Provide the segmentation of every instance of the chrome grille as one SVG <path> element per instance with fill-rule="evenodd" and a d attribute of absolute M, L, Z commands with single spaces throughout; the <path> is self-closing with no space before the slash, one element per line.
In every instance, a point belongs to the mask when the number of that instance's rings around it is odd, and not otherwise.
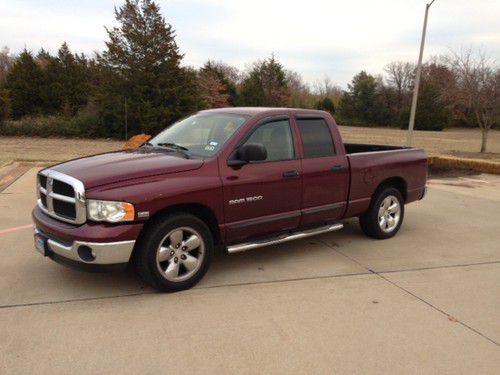
<path fill-rule="evenodd" d="M 82 182 L 72 177 L 56 171 L 48 169 L 40 172 L 37 179 L 38 205 L 45 213 L 59 220 L 75 224 L 83 224 L 86 220 L 85 194 L 84 187 Z"/>

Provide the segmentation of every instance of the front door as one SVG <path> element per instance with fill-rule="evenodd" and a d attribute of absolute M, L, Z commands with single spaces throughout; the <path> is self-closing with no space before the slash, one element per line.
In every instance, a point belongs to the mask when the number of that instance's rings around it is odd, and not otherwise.
<path fill-rule="evenodd" d="M 265 145 L 267 152 L 267 159 L 260 162 L 252 162 L 237 168 L 229 167 L 225 161 L 221 165 L 221 176 L 223 185 L 224 205 L 224 211 L 226 226 L 226 243 L 237 243 L 253 238 L 266 236 L 267 234 L 291 230 L 296 228 L 300 221 L 301 182 L 300 171 L 300 161 L 296 156 L 293 137 L 289 119 L 281 118 L 264 122 L 256 126 L 244 143 L 259 143 Z"/>

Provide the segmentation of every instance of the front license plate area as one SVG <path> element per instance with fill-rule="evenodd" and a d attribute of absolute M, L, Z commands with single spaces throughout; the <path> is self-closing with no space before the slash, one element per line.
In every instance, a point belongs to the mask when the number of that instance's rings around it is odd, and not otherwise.
<path fill-rule="evenodd" d="M 34 237 L 34 242 L 36 251 L 40 253 L 44 256 L 47 256 L 47 239 L 42 236 L 38 234 L 35 234 Z"/>

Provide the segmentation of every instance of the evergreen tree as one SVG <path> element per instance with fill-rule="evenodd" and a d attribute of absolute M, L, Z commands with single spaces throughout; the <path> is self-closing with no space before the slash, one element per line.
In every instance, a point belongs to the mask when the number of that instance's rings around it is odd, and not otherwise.
<path fill-rule="evenodd" d="M 9 92 L 5 89 L 0 88 L 0 127 L 4 121 L 10 116 L 11 109 L 10 100 L 8 93 Z"/>
<path fill-rule="evenodd" d="M 113 134 L 123 128 L 125 105 L 126 101 L 128 122 L 131 132 L 156 133 L 184 115 L 197 109 L 201 104 L 195 80 L 194 72 L 180 66 L 182 56 L 176 43 L 174 31 L 161 15 L 159 7 L 152 0 L 127 0 L 123 6 L 115 10 L 115 16 L 119 26 L 107 30 L 109 40 L 106 44 L 107 48 L 99 57 L 101 86 L 96 99 L 103 118 L 110 127 L 109 132 Z"/>
<path fill-rule="evenodd" d="M 388 114 L 378 90 L 378 81 L 372 76 L 362 71 L 356 75 L 348 86 L 348 90 L 344 94 L 340 102 L 339 111 L 342 118 L 356 120 L 369 124 L 383 124 L 387 120 Z"/>
<path fill-rule="evenodd" d="M 25 115 L 33 115 L 42 112 L 42 103 L 41 92 L 43 84 L 43 74 L 42 70 L 35 60 L 32 53 L 24 49 L 7 73 L 5 86 L 9 91 L 11 110 L 12 116 L 17 119 Z"/>
<path fill-rule="evenodd" d="M 287 106 L 290 100 L 290 94 L 288 88 L 286 73 L 282 65 L 273 56 L 263 61 L 255 63 L 243 81 L 241 89 L 241 104 L 249 106 L 258 106 L 281 107 Z"/>
<path fill-rule="evenodd" d="M 440 94 L 439 88 L 432 83 L 427 81 L 423 81 L 420 87 L 419 96 L 415 120 L 415 129 L 420 130 L 442 130 L 448 123 L 451 119 L 451 115 L 444 104 Z M 404 129 L 408 125 L 409 115 L 406 119 Z"/>
<path fill-rule="evenodd" d="M 57 112 L 70 116 L 75 114 L 77 110 L 85 106 L 88 100 L 90 93 L 90 82 L 91 78 L 87 60 L 84 55 L 74 55 L 69 49 L 67 44 L 63 43 L 58 52 L 57 57 L 45 56 L 45 58 L 48 62 L 44 70 L 45 74 L 46 88 L 43 92 L 44 106 L 47 112 L 52 113 Z"/>
<path fill-rule="evenodd" d="M 55 68 L 58 65 L 57 58 L 53 56 L 48 52 L 42 48 L 38 53 L 36 57 L 36 61 L 42 72 L 42 83 L 40 93 L 42 104 L 42 114 L 54 114 L 60 111 L 61 107 L 58 97 L 59 95 L 57 81 L 59 80 L 60 70 Z"/>
<path fill-rule="evenodd" d="M 453 73 L 445 66 L 440 64 L 433 63 L 423 65 L 415 119 L 415 129 L 420 130 L 443 130 L 452 120 L 451 104 L 448 97 L 450 91 L 453 89 L 454 81 Z M 408 126 L 410 111 L 409 106 L 402 114 L 400 121 L 402 129 L 406 129 Z"/>

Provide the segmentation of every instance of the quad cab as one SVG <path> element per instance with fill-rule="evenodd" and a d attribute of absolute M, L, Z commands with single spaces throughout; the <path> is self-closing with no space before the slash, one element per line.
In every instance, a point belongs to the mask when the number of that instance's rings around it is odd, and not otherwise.
<path fill-rule="evenodd" d="M 189 288 L 198 282 L 207 271 L 216 247 L 233 253 L 341 229 L 343 219 L 358 217 L 363 232 L 374 239 L 388 239 L 396 234 L 403 222 L 405 205 L 423 198 L 426 191 L 427 157 L 422 149 L 376 145 L 344 144 L 334 119 L 328 112 L 300 109 L 251 108 L 225 108 L 199 112 L 174 124 L 137 149 L 96 155 L 70 161 L 42 170 L 37 177 L 38 202 L 32 213 L 35 226 L 35 246 L 41 253 L 57 262 L 83 269 L 123 268 L 132 262 L 145 281 L 161 291 L 173 292 Z"/>

